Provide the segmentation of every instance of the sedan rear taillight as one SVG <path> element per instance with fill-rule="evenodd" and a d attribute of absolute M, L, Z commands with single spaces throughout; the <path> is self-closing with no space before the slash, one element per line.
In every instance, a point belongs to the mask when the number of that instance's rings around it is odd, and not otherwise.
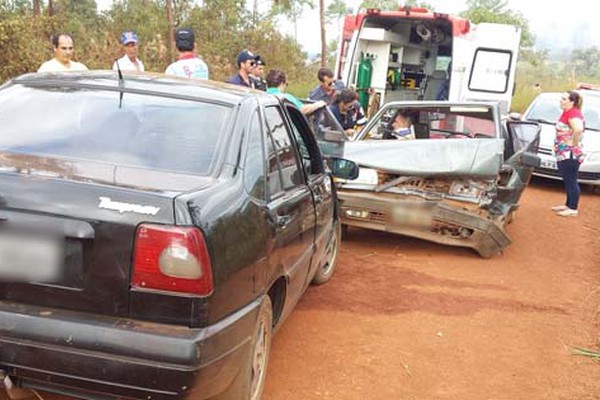
<path fill-rule="evenodd" d="M 202 296 L 207 296 L 211 294 L 213 289 L 212 273 L 210 261 L 203 235 L 200 230 L 194 227 L 184 227 L 149 224 L 141 224 L 136 231 L 133 269 L 131 284 L 133 288 L 151 289 L 192 294 Z"/>

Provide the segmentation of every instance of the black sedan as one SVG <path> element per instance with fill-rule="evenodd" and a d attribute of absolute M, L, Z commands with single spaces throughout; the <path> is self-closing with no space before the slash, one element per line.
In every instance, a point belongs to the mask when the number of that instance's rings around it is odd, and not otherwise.
<path fill-rule="evenodd" d="M 118 77 L 114 71 L 67 74 L 30 74 L 14 79 L 0 88 L 0 372 L 9 386 L 38 389 L 84 398 L 126 398 L 155 399 L 194 398 L 259 399 L 262 393 L 272 333 L 290 312 L 310 282 L 320 284 L 329 280 L 335 268 L 340 232 L 334 187 L 308 122 L 296 107 L 277 97 L 226 85 L 147 75 Z M 347 179 L 357 175 L 357 165 L 339 158 L 330 160 L 333 173 Z"/>

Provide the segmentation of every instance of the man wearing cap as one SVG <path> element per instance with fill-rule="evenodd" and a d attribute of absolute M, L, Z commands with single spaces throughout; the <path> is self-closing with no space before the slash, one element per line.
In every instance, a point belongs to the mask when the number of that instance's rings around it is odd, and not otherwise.
<path fill-rule="evenodd" d="M 114 62 L 112 68 L 113 70 L 130 71 L 136 71 L 141 72 L 145 71 L 143 63 L 138 59 L 138 37 L 136 33 L 132 31 L 126 31 L 122 33 L 120 40 L 125 54 Z"/>
<path fill-rule="evenodd" d="M 248 50 L 243 50 L 238 54 L 237 59 L 238 73 L 228 78 L 226 82 L 233 84 L 247 87 L 255 89 L 255 82 L 251 75 L 256 64 L 256 55 Z"/>
<path fill-rule="evenodd" d="M 209 72 L 206 63 L 196 55 L 195 50 L 196 46 L 195 41 L 195 34 L 193 30 L 189 28 L 178 28 L 175 33 L 175 40 L 177 49 L 180 53 L 178 60 L 167 67 L 165 74 L 183 77 L 201 79 L 209 79 Z"/>
<path fill-rule="evenodd" d="M 266 91 L 267 89 L 267 83 L 264 77 L 264 68 L 266 65 L 265 61 L 261 57 L 260 55 L 256 55 L 255 60 L 255 66 L 250 76 L 254 81 L 254 87 L 259 90 Z"/>
<path fill-rule="evenodd" d="M 39 68 L 37 72 L 54 72 L 77 71 L 84 71 L 89 69 L 84 64 L 73 61 L 72 62 L 74 46 L 72 37 L 68 34 L 64 33 L 60 33 L 53 35 L 52 40 L 55 56 L 54 58 L 43 63 Z"/>

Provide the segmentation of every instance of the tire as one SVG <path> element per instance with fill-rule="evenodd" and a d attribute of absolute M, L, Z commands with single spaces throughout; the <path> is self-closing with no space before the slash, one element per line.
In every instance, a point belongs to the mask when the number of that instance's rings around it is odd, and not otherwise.
<path fill-rule="evenodd" d="M 333 225 L 326 249 L 326 257 L 322 265 L 317 270 L 312 280 L 312 284 L 319 285 L 326 283 L 330 280 L 335 270 L 337 263 L 340 241 L 341 243 L 342 231 L 342 226 L 339 220 L 336 220 Z"/>
<path fill-rule="evenodd" d="M 254 329 L 250 349 L 246 361 L 226 393 L 216 397 L 216 399 L 223 400 L 260 400 L 263 393 L 271 345 L 271 341 L 273 330 L 273 316 L 272 303 L 269 296 L 267 295 L 261 305 L 256 323 Z"/>
<path fill-rule="evenodd" d="M 341 239 L 344 240 L 348 238 L 349 232 L 349 226 L 345 224 L 342 224 L 341 227 Z"/>

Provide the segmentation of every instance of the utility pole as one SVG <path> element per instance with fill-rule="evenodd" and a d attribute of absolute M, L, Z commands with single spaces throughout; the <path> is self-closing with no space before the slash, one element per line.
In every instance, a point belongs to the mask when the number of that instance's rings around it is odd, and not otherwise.
<path fill-rule="evenodd" d="M 326 40 L 325 17 L 325 4 L 324 0 L 319 0 L 320 25 L 321 29 L 321 66 L 322 68 L 327 66 L 327 45 Z"/>
<path fill-rule="evenodd" d="M 39 17 L 41 13 L 41 5 L 40 0 L 33 0 L 33 13 L 35 17 Z"/>

